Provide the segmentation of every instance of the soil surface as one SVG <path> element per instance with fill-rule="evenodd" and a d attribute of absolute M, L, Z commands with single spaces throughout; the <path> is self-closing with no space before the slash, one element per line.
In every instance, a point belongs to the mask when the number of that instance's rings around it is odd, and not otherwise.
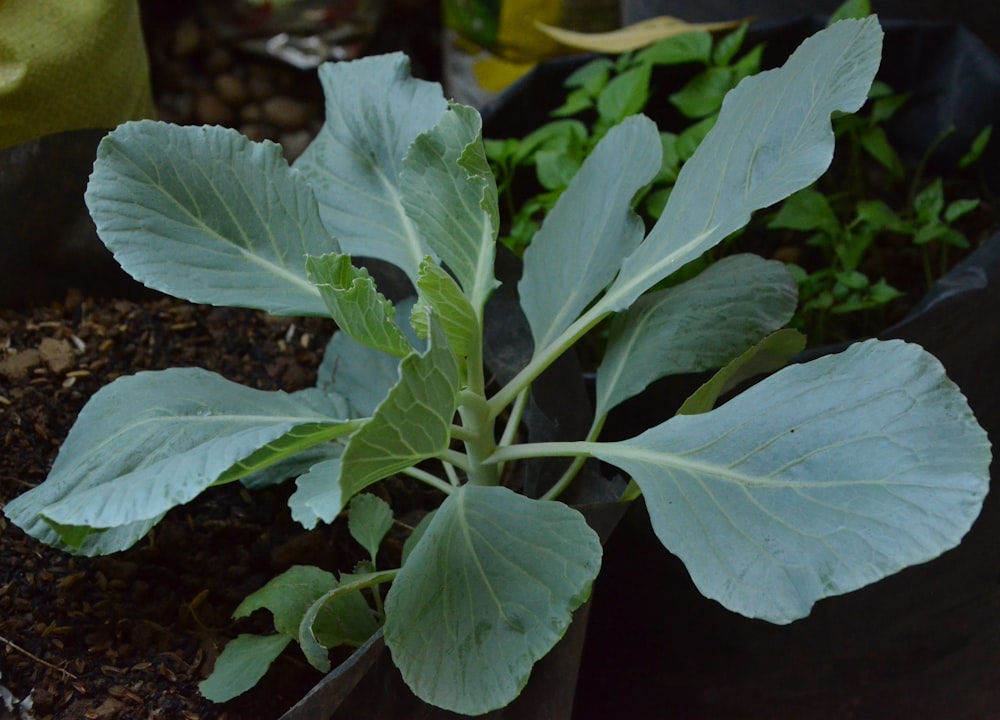
<path fill-rule="evenodd" d="M 0 720 L 27 718 L 67 720 L 226 719 L 264 720 L 278 717 L 321 678 L 294 649 L 281 656 L 266 679 L 249 695 L 219 707 L 203 698 L 196 689 L 226 642 L 240 633 L 274 631 L 266 612 L 235 624 L 230 614 L 244 597 L 293 564 L 313 564 L 330 570 L 349 571 L 361 557 L 341 522 L 307 532 L 290 518 L 286 502 L 293 486 L 249 491 L 238 484 L 217 488 L 169 514 L 145 540 L 126 552 L 95 559 L 72 557 L 34 541 L 0 515 Z M 42 481 L 82 405 L 98 390 L 120 375 L 179 366 L 199 366 L 255 388 L 293 390 L 312 385 L 323 348 L 334 328 L 331 321 L 276 319 L 258 312 L 198 306 L 144 291 L 129 299 L 85 297 L 72 289 L 62 300 L 38 307 L 0 310 L 0 506 Z M 223 43 L 192 2 L 142 0 L 154 91 L 161 119 L 181 123 L 230 125 L 254 138 L 278 140 L 291 160 L 306 146 L 322 123 L 322 95 L 316 76 Z M 435 3 L 394 3 L 389 21 L 371 38 L 369 52 L 403 49 L 414 57 L 414 73 L 434 76 Z"/>
<path fill-rule="evenodd" d="M 338 524 L 306 533 L 288 517 L 286 488 L 250 492 L 235 484 L 213 490 L 187 506 L 169 514 L 150 537 L 127 552 L 96 559 L 72 557 L 33 541 L 0 515 L 0 682 L 19 700 L 29 696 L 35 718 L 274 718 L 319 678 L 317 673 L 291 657 L 278 663 L 280 681 L 254 697 L 250 706 L 215 707 L 198 694 L 195 684 L 206 676 L 224 642 L 236 629 L 229 615 L 243 597 L 292 564 L 312 563 L 327 566 L 338 561 L 330 548 L 352 551 Z M 119 375 L 196 364 L 256 388 L 293 390 L 313 384 L 320 352 L 333 329 L 326 321 L 276 320 L 257 312 L 198 306 L 166 298 L 98 301 L 71 293 L 64 301 L 22 313 L 0 312 L 0 335 L 7 348 L 0 370 L 0 432 L 5 446 L 0 461 L 0 504 L 40 483 L 81 407 L 92 394 Z"/>

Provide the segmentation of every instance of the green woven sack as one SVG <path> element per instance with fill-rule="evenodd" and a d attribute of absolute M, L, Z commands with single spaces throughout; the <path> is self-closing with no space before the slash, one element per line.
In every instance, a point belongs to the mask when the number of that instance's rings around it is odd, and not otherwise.
<path fill-rule="evenodd" d="M 54 133 L 85 128 L 112 128 L 127 120 L 156 116 L 151 96 L 148 63 L 135 0 L 0 0 L 0 149 Z"/>

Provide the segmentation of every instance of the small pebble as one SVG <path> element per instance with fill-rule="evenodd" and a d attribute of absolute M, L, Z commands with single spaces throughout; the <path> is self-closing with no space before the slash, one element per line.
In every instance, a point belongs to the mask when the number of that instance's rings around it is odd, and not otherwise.
<path fill-rule="evenodd" d="M 212 73 L 220 73 L 230 70 L 234 64 L 233 54 L 226 47 L 216 47 L 207 56 L 205 60 L 205 68 Z"/>
<path fill-rule="evenodd" d="M 225 73 L 218 75 L 215 79 L 215 89 L 220 99 L 228 105 L 235 108 L 239 108 L 246 103 L 248 96 L 246 85 L 238 76 L 232 73 Z"/>
<path fill-rule="evenodd" d="M 175 55 L 181 57 L 191 56 L 200 46 L 202 38 L 202 32 L 198 24 L 194 18 L 186 18 L 177 27 L 174 38 L 173 50 Z"/>
<path fill-rule="evenodd" d="M 286 96 L 279 96 L 267 99 L 262 105 L 263 116 L 266 120 L 281 130 L 297 130 L 307 126 L 313 115 L 313 108 L 308 104 Z"/>
<path fill-rule="evenodd" d="M 195 99 L 194 113 L 198 122 L 208 125 L 232 126 L 236 117 L 235 112 L 214 93 L 202 93 Z"/>
<path fill-rule="evenodd" d="M 254 100 L 261 101 L 274 95 L 275 91 L 275 87 L 272 79 L 270 75 L 262 66 L 257 65 L 252 67 L 247 82 L 247 86 L 250 97 Z"/>
<path fill-rule="evenodd" d="M 263 113 L 259 104 L 255 103 L 250 103 L 243 106 L 240 111 L 240 119 L 245 123 L 257 123 L 262 121 L 263 117 Z"/>

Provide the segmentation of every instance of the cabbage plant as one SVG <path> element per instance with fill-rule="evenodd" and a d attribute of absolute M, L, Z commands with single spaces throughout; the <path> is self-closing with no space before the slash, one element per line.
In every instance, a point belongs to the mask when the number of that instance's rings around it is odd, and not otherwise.
<path fill-rule="evenodd" d="M 427 703 L 469 715 L 510 704 L 524 686 L 535 662 L 551 650 L 589 594 L 602 562 L 601 542 L 579 511 L 564 501 L 589 457 L 613 466 L 632 479 L 620 501 L 643 496 L 658 540 L 682 559 L 699 591 L 735 612 L 781 624 L 806 616 L 817 600 L 856 589 L 959 544 L 980 510 L 989 483 L 990 445 L 962 395 L 933 356 L 905 341 L 863 341 L 836 355 L 786 366 L 802 338 L 783 327 L 796 307 L 796 283 L 782 264 L 748 255 L 729 257 L 681 284 L 662 281 L 746 223 L 751 214 L 812 183 L 830 164 L 834 147 L 831 114 L 855 111 L 863 104 L 879 64 L 882 34 L 876 17 L 840 22 L 806 40 L 782 67 L 745 79 L 726 98 L 716 124 L 681 172 L 660 220 L 647 232 L 631 205 L 661 168 L 661 143 L 654 123 L 637 115 L 611 130 L 587 159 L 526 250 L 517 295 L 533 341 L 529 360 L 496 382 L 483 369 L 487 324 L 505 320 L 485 311 L 496 289 L 497 189 L 483 150 L 478 112 L 446 100 L 439 85 L 410 78 L 407 58 L 395 53 L 321 67 L 328 119 L 316 140 L 291 168 L 275 143 L 254 143 L 232 130 L 146 121 L 125 123 L 102 140 L 86 199 L 101 237 L 125 270 L 147 286 L 194 302 L 255 308 L 279 315 L 332 317 L 339 328 L 327 348 L 317 387 L 289 394 L 251 389 L 195 367 L 140 373 L 115 380 L 89 400 L 58 454 L 47 481 L 6 505 L 6 516 L 36 539 L 74 553 L 96 556 L 129 548 L 171 510 L 213 486 L 240 480 L 252 485 L 296 478 L 289 510 L 305 528 L 333 521 L 355 496 L 387 476 L 402 475 L 440 490 L 443 502 L 413 534 L 402 566 L 324 579 L 300 572 L 308 603 L 258 596 L 250 606 L 271 608 L 279 635 L 265 643 L 242 642 L 239 657 L 264 667 L 293 636 L 316 667 L 328 666 L 327 648 L 352 634 L 343 629 L 366 610 L 355 601 L 379 590 L 374 615 L 406 684 Z M 596 372 L 596 401 L 590 430 L 574 441 L 523 442 L 522 423 L 537 378 L 604 319 L 612 319 L 606 352 Z M 630 439 L 604 442 L 600 432 L 609 412 L 661 377 L 718 368 L 674 416 Z M 503 480 L 516 462 L 562 457 L 552 481 L 533 494 L 513 491 Z M 415 290 L 416 302 L 392 303 L 358 257 L 376 258 L 401 268 Z M 773 373 L 721 403 L 726 394 L 766 370 Z M 210 685 L 216 700 L 234 694 Z"/>

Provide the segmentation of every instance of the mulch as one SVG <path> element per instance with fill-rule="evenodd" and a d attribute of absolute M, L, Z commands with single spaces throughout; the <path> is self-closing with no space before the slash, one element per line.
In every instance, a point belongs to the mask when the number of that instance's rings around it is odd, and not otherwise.
<path fill-rule="evenodd" d="M 229 616 L 243 597 L 292 564 L 316 564 L 331 570 L 349 569 L 358 558 L 340 523 L 307 532 L 291 520 L 286 502 L 290 486 L 251 492 L 236 484 L 210 490 L 189 505 L 171 512 L 149 537 L 126 552 L 103 558 L 75 558 L 35 542 L 0 515 L 0 683 L 18 700 L 28 697 L 35 718 L 83 719 L 142 718 L 275 718 L 317 681 L 320 675 L 290 651 L 279 661 L 273 678 L 249 701 L 219 708 L 200 696 L 195 685 L 207 675 L 226 640 L 239 632 L 271 632 L 266 614 L 236 625 Z M 328 320 L 275 319 L 259 312 L 192 305 L 168 298 L 95 300 L 70 292 L 65 301 L 23 311 L 0 310 L 0 432 L 4 449 L 0 459 L 0 505 L 42 481 L 81 406 L 92 394 L 118 376 L 144 370 L 197 365 L 256 388 L 294 390 L 312 385 L 322 349 L 334 328 Z"/>

